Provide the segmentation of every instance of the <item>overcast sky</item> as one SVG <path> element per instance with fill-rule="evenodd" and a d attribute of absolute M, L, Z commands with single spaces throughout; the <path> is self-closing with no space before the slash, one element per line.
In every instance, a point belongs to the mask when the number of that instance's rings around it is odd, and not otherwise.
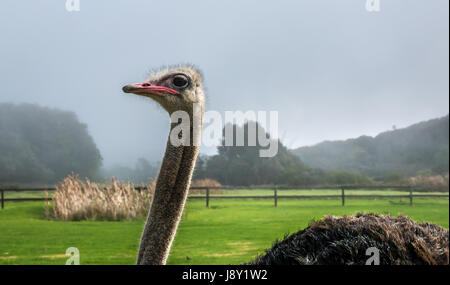
<path fill-rule="evenodd" d="M 283 142 L 290 148 L 331 140 L 377 134 L 396 125 L 398 129 L 416 122 L 446 115 L 449 111 L 449 0 L 381 0 L 381 11 L 369 13 L 365 8 L 365 0 L 251 1 L 207 1 L 81 0 L 81 12 L 67 12 L 64 0 L 3 0 L 0 7 L 0 102 L 32 103 L 74 111 L 82 122 L 86 123 L 103 156 L 106 167 L 115 164 L 133 165 L 138 157 L 144 157 L 150 160 L 161 160 L 168 131 L 168 117 L 157 105 L 142 98 L 122 94 L 122 85 L 145 80 L 151 68 L 180 63 L 194 63 L 204 72 L 209 109 L 222 112 L 228 110 L 277 110 L 279 114 L 279 134 Z M 211 148 L 201 152 L 211 153 Z"/>

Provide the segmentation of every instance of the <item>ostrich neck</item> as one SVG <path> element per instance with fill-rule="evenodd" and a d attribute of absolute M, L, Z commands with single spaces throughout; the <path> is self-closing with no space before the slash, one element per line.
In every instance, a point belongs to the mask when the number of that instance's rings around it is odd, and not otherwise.
<path fill-rule="evenodd" d="M 192 140 L 190 146 L 174 146 L 168 139 L 165 153 L 157 180 L 152 204 L 142 236 L 138 255 L 137 264 L 144 265 L 163 265 L 166 263 L 173 240 L 180 220 L 182 215 L 188 192 L 198 152 L 198 146 L 193 146 Z M 201 136 L 202 120 L 196 121 L 191 119 L 191 139 L 197 139 Z M 199 132 L 193 132 L 193 126 L 198 128 Z M 172 123 L 171 126 L 171 132 L 176 125 Z"/>

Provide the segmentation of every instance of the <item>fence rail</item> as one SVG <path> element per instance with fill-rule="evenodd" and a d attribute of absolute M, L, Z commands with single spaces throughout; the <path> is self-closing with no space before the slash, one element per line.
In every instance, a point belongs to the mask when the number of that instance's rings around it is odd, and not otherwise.
<path fill-rule="evenodd" d="M 191 187 L 190 190 L 205 190 L 205 196 L 199 196 L 189 195 L 187 199 L 205 199 L 206 203 L 206 207 L 209 207 L 211 199 L 274 199 L 274 207 L 278 207 L 278 199 L 340 199 L 344 207 L 346 199 L 367 198 L 365 199 L 396 198 L 401 198 L 409 199 L 409 203 L 412 207 L 414 198 L 449 198 L 449 187 L 423 187 L 401 186 L 372 186 L 344 185 L 342 186 L 320 186 L 316 187 L 300 186 L 284 187 L 286 186 L 263 186 L 259 187 L 245 186 L 226 186 L 204 187 Z M 1 209 L 4 209 L 5 202 L 41 201 L 48 201 L 53 199 L 51 197 L 33 198 L 5 198 L 5 192 L 32 192 L 55 191 L 56 187 L 37 187 L 33 188 L 0 188 L 1 205 Z M 273 191 L 273 195 L 245 196 L 230 196 L 212 195 L 211 190 L 220 190 L 224 191 L 237 190 L 268 190 Z M 340 190 L 342 194 L 336 195 L 280 195 L 278 191 L 284 191 L 287 190 L 303 191 L 310 190 Z M 408 194 L 402 195 L 362 195 L 346 194 L 344 190 L 392 190 L 400 192 L 408 192 Z M 412 194 L 415 192 L 440 192 L 448 194 Z M 143 190 L 147 187 L 135 187 L 136 190 Z"/>

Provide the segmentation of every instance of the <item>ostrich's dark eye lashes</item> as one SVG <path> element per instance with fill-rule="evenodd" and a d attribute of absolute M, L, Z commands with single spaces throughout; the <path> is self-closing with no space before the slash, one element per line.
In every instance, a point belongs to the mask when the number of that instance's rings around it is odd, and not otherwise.
<path fill-rule="evenodd" d="M 189 81 L 187 77 L 183 75 L 179 74 L 181 75 L 175 75 L 172 80 L 173 85 L 179 88 L 185 88 L 189 85 Z"/>

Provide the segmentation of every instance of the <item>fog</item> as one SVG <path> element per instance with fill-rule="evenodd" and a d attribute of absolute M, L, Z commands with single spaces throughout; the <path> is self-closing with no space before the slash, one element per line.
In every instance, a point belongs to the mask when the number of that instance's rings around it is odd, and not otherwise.
<path fill-rule="evenodd" d="M 449 111 L 449 2 L 444 0 L 381 0 L 381 12 L 367 12 L 364 0 L 254 1 L 139 1 L 81 0 L 80 12 L 67 12 L 64 1 L 40 1 L 6 0 L 0 6 L 0 102 L 31 103 L 72 111 L 86 124 L 104 159 L 104 165 L 133 165 L 140 156 L 156 162 L 162 157 L 168 132 L 168 116 L 151 101 L 121 92 L 121 87 L 126 84 L 145 80 L 151 69 L 166 65 L 192 62 L 204 72 L 208 100 L 207 109 L 222 112 L 229 110 L 279 111 L 279 134 L 284 144 L 291 148 L 314 144 L 323 141 L 378 134 L 395 126 L 399 128 L 424 120 L 446 115 Z M 202 153 L 213 153 L 215 148 L 202 148 Z"/>

